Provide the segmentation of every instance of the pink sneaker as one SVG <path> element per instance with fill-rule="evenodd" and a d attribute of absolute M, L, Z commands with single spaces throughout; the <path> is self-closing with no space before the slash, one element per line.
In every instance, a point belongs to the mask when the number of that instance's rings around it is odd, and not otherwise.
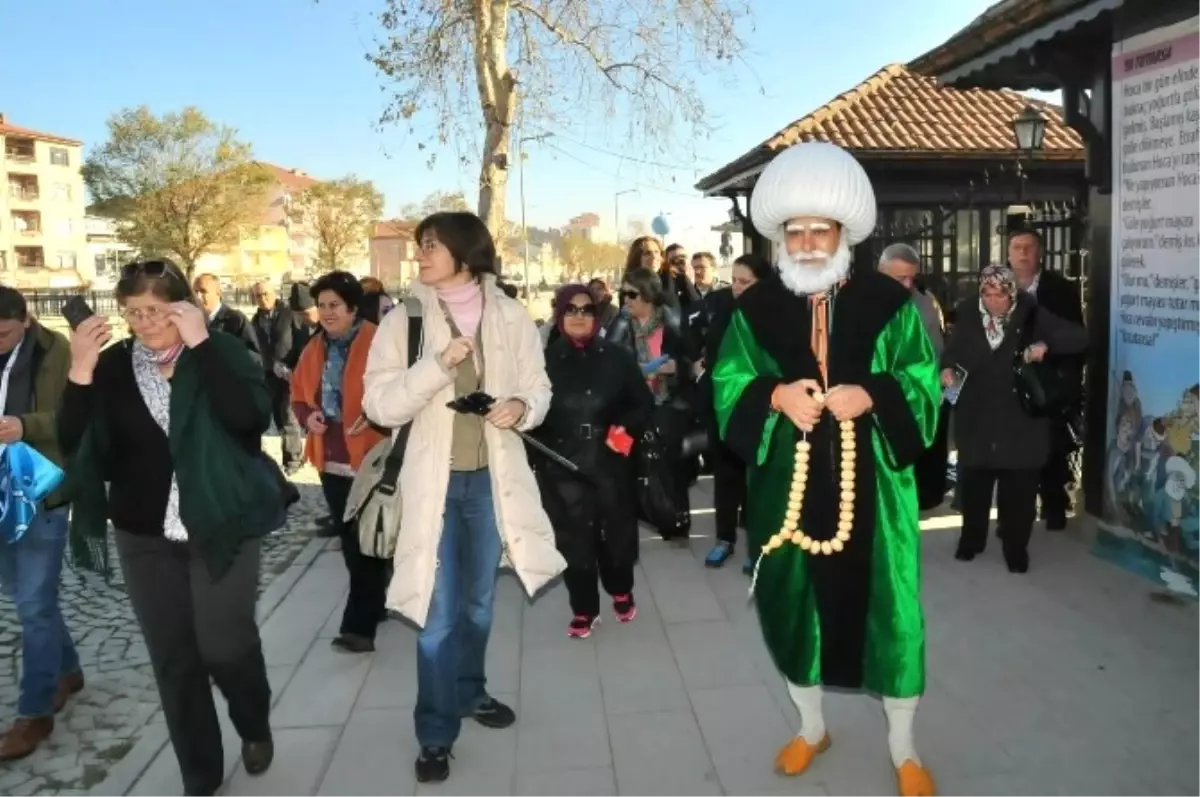
<path fill-rule="evenodd" d="M 613 608 L 616 618 L 619 622 L 626 623 L 631 621 L 637 616 L 637 608 L 632 594 L 626 594 L 613 596 Z"/>
<path fill-rule="evenodd" d="M 584 639 L 590 636 L 594 627 L 599 621 L 599 616 L 590 617 L 581 615 L 576 615 L 569 624 L 567 632 L 568 637 Z"/>

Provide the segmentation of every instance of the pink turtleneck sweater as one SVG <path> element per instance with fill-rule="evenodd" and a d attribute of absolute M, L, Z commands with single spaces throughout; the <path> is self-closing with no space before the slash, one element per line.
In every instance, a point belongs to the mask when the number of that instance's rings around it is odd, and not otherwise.
<path fill-rule="evenodd" d="M 471 338 L 475 336 L 481 317 L 483 304 L 481 286 L 474 280 L 463 285 L 447 288 L 438 288 L 437 292 L 440 299 L 444 301 L 455 323 L 463 335 Z"/>

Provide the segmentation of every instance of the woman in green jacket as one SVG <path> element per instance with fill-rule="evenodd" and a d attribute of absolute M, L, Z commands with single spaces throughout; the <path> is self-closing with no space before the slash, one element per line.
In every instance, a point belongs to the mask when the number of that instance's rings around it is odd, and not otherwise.
<path fill-rule="evenodd" d="M 107 521 L 115 527 L 116 547 L 130 600 L 144 636 L 187 795 L 214 794 L 226 775 L 221 736 L 210 684 L 213 680 L 227 699 L 231 721 L 241 737 L 243 765 L 251 775 L 266 771 L 273 757 L 269 687 L 255 614 L 261 536 L 283 523 L 281 484 L 261 451 L 261 436 L 269 426 L 270 403 L 263 373 L 240 340 L 209 329 L 182 273 L 172 262 L 156 261 L 126 265 L 115 291 L 134 338 L 105 349 L 112 335 L 107 320 L 96 315 L 80 324 L 71 337 L 71 366 L 58 417 L 60 442 L 68 458 L 68 477 L 75 503 L 71 545 L 78 564 L 105 556 Z"/>

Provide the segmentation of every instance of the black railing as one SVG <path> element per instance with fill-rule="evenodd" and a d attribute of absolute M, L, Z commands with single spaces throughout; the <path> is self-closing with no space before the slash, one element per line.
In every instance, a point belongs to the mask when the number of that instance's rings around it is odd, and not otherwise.
<path fill-rule="evenodd" d="M 82 295 L 94 311 L 102 315 L 114 316 L 121 313 L 114 290 L 94 290 L 80 291 L 76 289 L 42 289 L 23 291 L 28 309 L 38 317 L 47 317 L 62 316 L 62 306 L 73 296 Z M 255 303 L 250 290 L 236 290 L 223 293 L 223 299 L 226 304 L 237 307 L 252 307 Z"/>

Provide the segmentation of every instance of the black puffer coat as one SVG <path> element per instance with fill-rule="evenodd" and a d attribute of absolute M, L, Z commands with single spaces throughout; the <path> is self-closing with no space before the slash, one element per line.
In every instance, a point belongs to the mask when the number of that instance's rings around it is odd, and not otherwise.
<path fill-rule="evenodd" d="M 610 427 L 622 426 L 637 439 L 653 418 L 653 398 L 632 355 L 621 347 L 596 339 L 582 349 L 561 337 L 546 349 L 546 368 L 553 390 L 553 400 L 544 421 L 533 434 L 537 439 L 581 467 L 577 475 L 532 450 L 530 454 L 545 509 L 554 527 L 558 548 L 571 567 L 596 567 L 596 543 L 602 532 L 615 565 L 626 565 L 636 561 L 638 536 L 632 460 L 608 448 L 606 441 Z"/>

